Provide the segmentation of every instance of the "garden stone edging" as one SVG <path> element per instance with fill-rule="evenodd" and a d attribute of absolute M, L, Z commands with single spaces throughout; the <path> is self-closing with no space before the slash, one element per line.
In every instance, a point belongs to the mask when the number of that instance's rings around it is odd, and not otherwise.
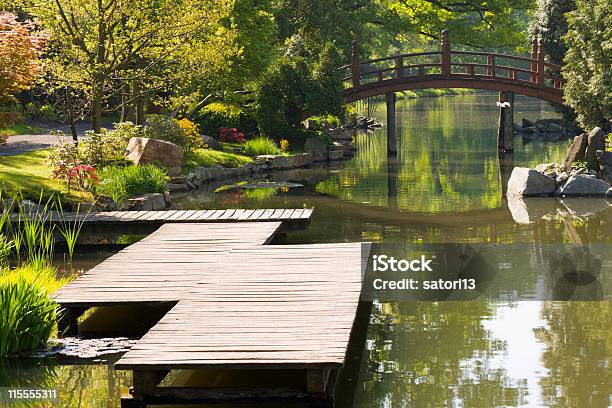
<path fill-rule="evenodd" d="M 313 163 L 313 156 L 309 153 L 303 153 L 289 156 L 273 156 L 271 155 L 257 156 L 253 162 L 236 168 L 226 168 L 218 166 L 212 167 L 199 167 L 190 172 L 186 178 L 186 183 L 189 188 L 193 190 L 197 189 L 210 182 L 218 180 L 249 176 L 265 172 L 285 170 L 309 166 Z"/>

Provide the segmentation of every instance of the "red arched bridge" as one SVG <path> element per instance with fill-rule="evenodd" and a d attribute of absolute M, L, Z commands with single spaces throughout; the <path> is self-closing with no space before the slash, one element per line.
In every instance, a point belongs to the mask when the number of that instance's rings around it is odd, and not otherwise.
<path fill-rule="evenodd" d="M 525 57 L 486 52 L 460 51 L 452 51 L 448 31 L 444 30 L 441 34 L 440 52 L 422 52 L 360 61 L 356 44 L 353 44 L 351 64 L 341 67 L 351 73 L 344 79 L 349 82 L 349 87 L 343 91 L 347 102 L 351 102 L 369 97 L 408 90 L 431 88 L 468 88 L 492 90 L 503 92 L 511 92 L 537 98 L 556 103 L 562 103 L 564 81 L 560 75 L 561 66 L 546 62 L 542 44 L 533 44 L 530 57 Z"/>

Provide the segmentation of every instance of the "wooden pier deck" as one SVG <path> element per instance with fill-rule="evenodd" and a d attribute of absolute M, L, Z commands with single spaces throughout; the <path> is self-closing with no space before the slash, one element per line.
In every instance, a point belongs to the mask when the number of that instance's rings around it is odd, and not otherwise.
<path fill-rule="evenodd" d="M 229 256 L 215 266 L 127 353 L 116 364 L 116 368 L 133 370 L 134 378 L 133 398 L 125 400 L 125 404 L 204 403 L 219 399 L 240 399 L 306 396 L 323 405 L 329 402 L 338 370 L 343 364 L 360 297 L 364 260 L 370 249 L 362 251 L 362 243 L 252 247 L 232 250 Z M 304 371 L 304 386 L 293 389 L 229 389 L 156 387 L 170 369 L 267 369 Z"/>
<path fill-rule="evenodd" d="M 83 221 L 88 224 L 114 224 L 119 223 L 136 224 L 159 225 L 173 223 L 210 223 L 233 222 L 262 222 L 279 221 L 298 224 L 308 222 L 314 209 L 224 209 L 222 210 L 175 210 L 153 211 L 127 211 L 97 212 L 88 214 L 71 212 L 65 213 L 51 212 L 44 218 L 53 223 Z M 11 217 L 14 222 L 19 221 L 19 215 L 15 214 Z"/>
<path fill-rule="evenodd" d="M 132 370 L 134 381 L 132 396 L 122 400 L 122 406 L 142 407 L 151 404 L 208 403 L 222 401 L 250 401 L 261 398 L 277 401 L 308 399 L 323 406 L 330 403 L 337 374 L 344 361 L 360 297 L 362 277 L 370 244 L 352 243 L 304 245 L 266 245 L 280 228 L 281 222 L 236 222 L 232 223 L 172 223 L 164 225 L 146 238 L 126 248 L 51 295 L 66 311 L 59 324 L 60 333 L 78 334 L 77 318 L 90 307 L 132 304 L 169 304 L 171 310 L 115 365 L 119 369 Z M 160 387 L 159 383 L 169 371 L 176 369 L 215 370 L 289 370 L 303 376 L 303 383 L 292 387 L 258 386 L 246 388 L 201 386 L 197 387 Z"/>
<path fill-rule="evenodd" d="M 77 332 L 76 319 L 90 307 L 140 303 L 154 304 L 168 302 L 176 302 L 211 270 L 212 266 L 233 249 L 269 243 L 280 226 L 281 222 L 246 222 L 227 224 L 223 223 L 209 224 L 167 224 L 160 227 L 157 231 L 140 241 L 124 249 L 52 294 L 52 298 L 67 310 L 62 323 L 62 329 L 67 329 L 70 334 Z"/>

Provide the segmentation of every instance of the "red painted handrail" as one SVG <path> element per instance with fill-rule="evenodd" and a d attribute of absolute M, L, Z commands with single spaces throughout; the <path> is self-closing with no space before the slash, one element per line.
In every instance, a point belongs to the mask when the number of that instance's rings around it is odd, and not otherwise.
<path fill-rule="evenodd" d="M 372 81 L 366 83 L 362 81 L 373 78 L 378 82 L 418 80 L 428 81 L 435 78 L 465 81 L 466 88 L 471 88 L 469 80 L 484 79 L 506 83 L 510 82 L 555 92 L 559 92 L 563 87 L 566 81 L 560 76 L 561 67 L 555 64 L 545 62 L 544 49 L 541 43 L 533 43 L 530 57 L 485 52 L 469 51 L 452 51 L 448 31 L 444 30 L 441 34 L 440 52 L 424 52 L 408 54 L 401 54 L 392 56 L 359 61 L 357 44 L 353 43 L 351 64 L 339 68 L 345 70 L 350 69 L 351 74 L 343 79 L 351 83 L 351 87 L 344 92 L 357 92 L 365 85 L 372 87 Z M 419 62 L 413 63 L 409 60 L 423 57 L 437 57 L 435 62 Z M 394 65 L 376 69 L 371 65 L 391 61 Z M 457 61 L 462 57 L 472 57 L 481 61 Z M 412 69 L 418 69 L 417 75 L 411 75 Z"/>

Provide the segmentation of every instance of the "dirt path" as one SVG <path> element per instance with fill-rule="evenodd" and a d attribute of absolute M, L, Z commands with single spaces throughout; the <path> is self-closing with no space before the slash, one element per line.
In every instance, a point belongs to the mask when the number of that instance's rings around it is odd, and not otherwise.
<path fill-rule="evenodd" d="M 52 129 L 62 130 L 67 135 L 61 138 L 66 141 L 71 141 L 72 139 L 70 129 L 67 127 L 62 127 L 52 128 L 47 126 L 41 133 L 10 136 L 8 138 L 6 144 L 0 145 L 0 156 L 12 156 L 37 150 L 46 149 L 59 143 L 60 139 L 56 136 L 51 134 Z M 85 131 L 89 129 L 89 123 L 79 123 L 77 126 L 77 130 L 79 138 L 84 137 Z"/>

